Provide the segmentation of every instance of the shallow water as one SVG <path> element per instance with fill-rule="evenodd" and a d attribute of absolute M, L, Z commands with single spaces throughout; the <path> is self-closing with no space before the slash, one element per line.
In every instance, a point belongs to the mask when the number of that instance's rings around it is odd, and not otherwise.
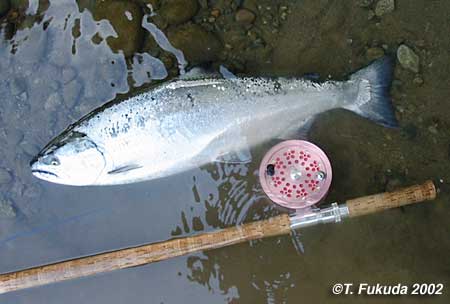
<path fill-rule="evenodd" d="M 163 1 L 109 2 L 96 4 L 92 1 L 11 1 L 25 4 L 14 7 L 1 19 L 0 60 L 0 257 L 0 273 L 104 251 L 182 236 L 268 217 L 280 212 L 266 200 L 257 181 L 256 169 L 267 146 L 253 150 L 254 162 L 248 165 L 213 164 L 172 177 L 125 186 L 76 188 L 47 183 L 32 177 L 28 165 L 31 158 L 53 137 L 84 114 L 123 93 L 128 93 L 179 74 L 186 66 L 210 62 L 215 69 L 221 64 L 241 75 L 299 76 L 312 71 L 338 79 L 365 65 L 380 52 L 395 53 L 400 44 L 407 44 L 420 57 L 420 69 L 417 74 L 397 64 L 392 92 L 400 129 L 388 130 L 345 111 L 334 111 L 321 115 L 312 128 L 309 138 L 327 152 L 333 165 L 333 184 L 327 201 L 331 202 L 419 182 L 432 177 L 442 190 L 436 201 L 351 220 L 338 225 L 311 227 L 301 233 L 305 254 L 296 252 L 290 236 L 267 239 L 174 259 L 150 265 L 18 292 L 0 296 L 0 303 L 133 303 L 224 302 L 243 303 L 362 302 L 370 297 L 332 296 L 331 287 L 336 282 L 400 283 L 431 282 L 445 284 L 444 296 L 426 297 L 427 302 L 448 303 L 450 282 L 449 167 L 449 50 L 450 4 L 446 1 L 417 1 L 397 0 L 394 11 L 373 17 L 377 2 L 363 8 L 361 4 L 377 1 L 199 1 L 199 7 L 188 16 L 190 7 L 184 3 L 183 10 L 177 10 L 176 0 L 167 6 Z M 236 23 L 234 18 L 239 2 L 255 13 L 256 19 L 249 23 Z M 410 303 L 425 300 L 419 297 L 373 297 L 373 301 Z M 156 3 L 152 11 L 142 3 Z"/>

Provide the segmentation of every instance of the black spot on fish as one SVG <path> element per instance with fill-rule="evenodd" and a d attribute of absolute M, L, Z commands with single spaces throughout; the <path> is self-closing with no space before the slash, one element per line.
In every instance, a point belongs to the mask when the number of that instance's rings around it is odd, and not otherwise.
<path fill-rule="evenodd" d="M 187 98 L 190 102 L 192 107 L 196 106 L 195 105 L 194 99 L 192 95 L 190 94 L 192 93 L 188 93 L 187 96 Z"/>
<path fill-rule="evenodd" d="M 280 82 L 276 81 L 274 83 L 274 92 L 276 93 L 280 91 L 281 91 L 282 88 Z"/>

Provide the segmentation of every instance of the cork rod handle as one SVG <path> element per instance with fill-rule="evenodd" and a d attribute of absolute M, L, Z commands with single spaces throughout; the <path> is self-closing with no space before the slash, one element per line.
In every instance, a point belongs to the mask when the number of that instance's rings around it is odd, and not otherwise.
<path fill-rule="evenodd" d="M 408 187 L 391 192 L 389 192 L 362 197 L 349 200 L 346 202 L 349 212 L 349 217 L 354 217 L 368 214 L 402 206 L 435 199 L 436 195 L 436 188 L 432 181 L 426 181 L 425 183 Z"/>
<path fill-rule="evenodd" d="M 15 272 L 0 274 L 0 294 L 18 290 L 87 276 L 151 263 L 199 251 L 223 247 L 251 240 L 290 233 L 290 219 L 286 213 L 266 220 L 258 221 L 236 226 L 213 232 L 151 244 L 104 253 L 32 268 Z"/>

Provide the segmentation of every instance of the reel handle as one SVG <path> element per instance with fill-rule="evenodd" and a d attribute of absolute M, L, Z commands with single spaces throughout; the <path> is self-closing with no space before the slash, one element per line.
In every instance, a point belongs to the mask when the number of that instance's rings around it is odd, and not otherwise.
<path fill-rule="evenodd" d="M 349 200 L 346 203 L 349 213 L 349 217 L 355 217 L 385 210 L 411 204 L 432 200 L 436 198 L 436 189 L 434 184 L 430 179 L 422 184 L 403 188 L 392 192 L 388 192 L 366 196 Z"/>

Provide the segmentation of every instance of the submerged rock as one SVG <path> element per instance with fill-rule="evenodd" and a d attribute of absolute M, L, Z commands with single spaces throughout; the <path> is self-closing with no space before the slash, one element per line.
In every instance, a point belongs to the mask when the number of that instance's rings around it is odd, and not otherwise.
<path fill-rule="evenodd" d="M 401 66 L 406 69 L 410 70 L 416 73 L 420 72 L 419 71 L 419 67 L 420 63 L 418 55 L 415 54 L 413 50 L 404 44 L 403 44 L 398 47 L 397 52 L 397 58 Z"/>
<path fill-rule="evenodd" d="M 10 182 L 11 182 L 12 178 L 11 175 L 8 170 L 4 169 L 5 168 L 0 168 L 0 185 L 2 184 L 6 184 Z"/>
<path fill-rule="evenodd" d="M 54 111 L 60 106 L 62 99 L 58 92 L 54 92 L 52 93 L 51 93 L 44 104 L 44 109 L 47 111 Z"/>
<path fill-rule="evenodd" d="M 25 79 L 14 78 L 9 82 L 10 90 L 11 94 L 14 96 L 18 96 L 23 92 L 26 90 L 26 83 Z"/>
<path fill-rule="evenodd" d="M 30 140 L 24 139 L 20 144 L 20 146 L 23 152 L 29 156 L 30 156 L 37 155 L 35 154 L 39 151 L 39 147 L 37 146 L 32 142 Z"/>
<path fill-rule="evenodd" d="M 251 11 L 247 9 L 243 8 L 244 9 L 240 9 L 236 12 L 235 19 L 236 21 L 243 24 L 252 24 L 255 19 L 255 14 Z"/>
<path fill-rule="evenodd" d="M 143 33 L 143 29 L 141 26 L 141 22 L 143 14 L 140 7 L 136 3 L 129 1 L 99 1 L 96 5 L 94 13 L 94 18 L 97 20 L 104 19 L 108 19 L 116 32 L 118 37 L 108 37 L 107 42 L 111 49 L 116 52 L 122 50 L 126 58 L 129 57 L 135 53 L 140 47 Z"/>
<path fill-rule="evenodd" d="M 172 0 L 168 1 L 166 0 L 162 5 L 158 13 L 161 16 L 166 19 L 167 23 L 171 25 L 177 25 L 185 22 L 189 20 L 198 12 L 199 6 L 197 0 Z"/>
<path fill-rule="evenodd" d="M 173 46 L 183 51 L 184 54 L 190 64 L 196 64 L 213 61 L 217 60 L 222 47 L 220 42 L 212 33 L 207 31 L 202 27 L 196 24 L 190 24 L 181 26 L 171 30 L 168 33 L 168 37 Z"/>
<path fill-rule="evenodd" d="M 72 109 L 78 102 L 80 94 L 82 90 L 82 85 L 77 79 L 73 79 L 73 80 L 63 86 L 63 93 L 64 103 L 67 108 Z"/>
<path fill-rule="evenodd" d="M 16 212 L 13 206 L 11 201 L 4 198 L 0 197 L 0 219 L 4 219 L 13 218 L 16 216 Z"/>
<path fill-rule="evenodd" d="M 376 5 L 375 10 L 375 12 L 376 16 L 380 17 L 395 10 L 395 0 L 379 0 Z"/>
<path fill-rule="evenodd" d="M 418 75 L 413 79 L 413 83 L 418 86 L 422 86 L 424 82 L 423 78 L 419 75 Z"/>

